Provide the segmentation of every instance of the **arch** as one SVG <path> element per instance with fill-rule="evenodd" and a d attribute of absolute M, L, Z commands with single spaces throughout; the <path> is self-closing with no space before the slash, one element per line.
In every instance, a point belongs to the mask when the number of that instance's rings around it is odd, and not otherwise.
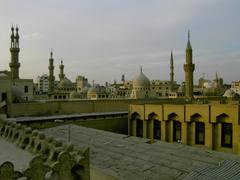
<path fill-rule="evenodd" d="M 193 122 L 198 121 L 203 117 L 198 113 L 196 113 L 190 116 L 190 121 Z"/>
<path fill-rule="evenodd" d="M 148 115 L 147 128 L 147 138 L 154 139 L 159 139 L 160 141 L 161 137 L 161 122 L 158 117 L 160 117 L 155 113 L 153 112 Z"/>
<path fill-rule="evenodd" d="M 142 137 L 140 136 L 142 131 L 143 131 L 143 124 L 142 126 L 143 121 L 141 120 L 140 116 L 137 112 L 133 112 L 135 113 L 132 113 L 129 121 L 128 131 L 129 135 L 137 136 Z"/>
<path fill-rule="evenodd" d="M 131 119 L 131 120 L 138 119 L 140 119 L 140 115 L 136 112 L 134 112 L 133 114 L 132 112 Z"/>
<path fill-rule="evenodd" d="M 217 123 L 226 122 L 226 119 L 229 119 L 229 116 L 227 114 L 223 113 L 221 114 L 216 117 L 216 121 Z"/>
<path fill-rule="evenodd" d="M 152 112 L 148 115 L 148 120 L 154 120 L 158 119 L 158 115 L 156 113 Z"/>
<path fill-rule="evenodd" d="M 178 115 L 174 112 L 170 113 L 168 116 L 168 120 L 177 120 L 178 119 Z"/>

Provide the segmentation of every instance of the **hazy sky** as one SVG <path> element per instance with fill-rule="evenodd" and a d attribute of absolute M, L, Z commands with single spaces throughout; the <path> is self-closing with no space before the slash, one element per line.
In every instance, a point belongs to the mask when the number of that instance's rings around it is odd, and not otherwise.
<path fill-rule="evenodd" d="M 121 74 L 125 74 L 127 79 L 132 79 L 140 70 L 140 65 L 143 65 L 143 72 L 151 79 L 169 79 L 169 62 L 171 49 L 173 49 L 174 55 L 175 79 L 180 83 L 184 78 L 183 68 L 187 35 L 187 30 L 191 29 L 191 40 L 194 56 L 193 61 L 196 67 L 194 77 L 195 81 L 205 73 L 205 77 L 210 79 L 214 78 L 216 72 L 228 82 L 239 80 L 240 56 L 240 0 L 234 0 L 36 0 L 0 0 L 0 70 L 9 69 L 10 54 L 9 49 L 10 44 L 11 24 L 18 24 L 20 35 L 20 64 L 20 77 L 25 78 L 31 78 L 36 79 L 37 76 L 48 72 L 48 62 L 50 50 L 53 47 L 55 71 L 56 78 L 58 78 L 60 59 L 64 61 L 66 76 L 72 80 L 78 75 L 85 75 L 90 81 L 94 80 L 99 83 L 107 81 L 120 80 Z"/>

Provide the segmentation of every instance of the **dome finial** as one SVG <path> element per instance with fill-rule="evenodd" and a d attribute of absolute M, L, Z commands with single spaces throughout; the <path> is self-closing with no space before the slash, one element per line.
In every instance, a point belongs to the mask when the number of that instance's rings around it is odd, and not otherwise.
<path fill-rule="evenodd" d="M 190 30 L 188 30 L 188 41 L 190 41 Z"/>
<path fill-rule="evenodd" d="M 94 79 L 93 81 L 92 84 L 93 82 L 92 86 L 94 87 Z"/>
<path fill-rule="evenodd" d="M 141 64 L 140 69 L 140 73 L 143 73 L 142 66 Z"/>

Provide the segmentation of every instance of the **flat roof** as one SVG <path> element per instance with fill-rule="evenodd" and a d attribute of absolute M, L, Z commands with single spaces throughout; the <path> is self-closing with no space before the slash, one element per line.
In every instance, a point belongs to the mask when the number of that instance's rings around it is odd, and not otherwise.
<path fill-rule="evenodd" d="M 118 134 L 74 125 L 65 125 L 52 128 L 44 129 L 42 131 L 55 138 L 59 138 L 66 142 L 70 139 L 70 142 L 79 147 L 90 147 L 90 158 L 91 166 L 93 166 L 112 176 L 122 179 L 139 180 L 139 178 L 144 179 L 182 179 L 195 170 L 202 167 L 211 168 L 216 167 L 221 162 L 225 160 L 240 162 L 240 157 L 235 155 L 198 148 L 185 145 L 178 143 L 169 143 L 161 141 L 157 141 L 152 144 L 148 144 L 149 140 L 147 139 Z"/>
<path fill-rule="evenodd" d="M 37 121 L 46 121 L 50 120 L 65 119 L 78 118 L 89 117 L 111 115 L 127 115 L 128 113 L 128 111 L 118 111 L 116 112 L 100 112 L 86 113 L 76 114 L 62 115 L 44 116 L 26 116 L 22 117 L 10 118 L 6 119 L 7 121 L 16 122 L 20 122 Z"/>

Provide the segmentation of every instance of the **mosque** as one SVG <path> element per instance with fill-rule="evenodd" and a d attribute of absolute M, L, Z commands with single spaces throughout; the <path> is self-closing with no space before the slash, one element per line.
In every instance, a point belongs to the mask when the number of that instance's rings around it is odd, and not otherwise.
<path fill-rule="evenodd" d="M 145 75 L 142 67 L 133 80 L 127 81 L 123 75 L 120 83 L 106 84 L 102 86 L 93 82 L 91 86 L 85 76 L 77 76 L 75 83 L 65 76 L 63 60 L 59 66 L 60 71 L 59 80 L 55 80 L 53 52 L 50 52 L 49 65 L 49 74 L 43 77 L 46 86 L 45 93 L 36 93 L 36 86 L 31 79 L 20 79 L 19 74 L 20 65 L 19 60 L 19 29 L 12 27 L 10 54 L 11 52 L 10 71 L 0 71 L 0 140 L 3 146 L 12 147 L 16 152 L 21 149 L 20 154 L 25 157 L 24 163 L 31 159 L 29 168 L 23 173 L 24 177 L 33 177 L 37 173 L 36 169 L 43 168 L 42 177 L 51 171 L 51 176 L 71 179 L 104 179 L 108 180 L 121 179 L 138 179 L 142 176 L 151 179 L 196 179 L 200 177 L 215 177 L 214 172 L 219 170 L 219 174 L 226 172 L 226 167 L 232 166 L 240 171 L 240 158 L 235 155 L 240 155 L 240 108 L 237 93 L 239 89 L 239 82 L 235 82 L 230 89 L 223 88 L 223 79 L 216 76 L 212 83 L 202 78 L 198 86 L 194 86 L 194 75 L 195 65 L 193 61 L 193 53 L 189 31 L 187 45 L 185 50 L 186 56 L 183 67 L 185 74 L 185 82 L 180 85 L 174 80 L 173 54 L 171 51 L 170 62 L 170 79 L 166 81 L 158 80 L 151 80 Z M 0 157 L 0 177 L 7 177 L 5 171 L 11 169 L 11 174 L 15 174 L 13 164 L 4 162 L 3 165 Z M 88 123 L 92 124 L 91 129 L 81 126 Z M 31 157 L 40 154 L 44 156 L 44 162 L 39 156 Z M 204 90 L 205 94 L 199 94 L 200 90 Z M 12 145 L 16 143 L 19 149 Z M 126 134 L 119 134 L 120 130 Z M 76 118 L 85 115 L 82 119 Z M 115 115 L 122 118 L 114 118 Z M 126 118 L 121 116 L 125 113 Z M 206 169 L 210 170 L 206 174 Z M 229 173 L 234 177 L 234 173 Z"/>

